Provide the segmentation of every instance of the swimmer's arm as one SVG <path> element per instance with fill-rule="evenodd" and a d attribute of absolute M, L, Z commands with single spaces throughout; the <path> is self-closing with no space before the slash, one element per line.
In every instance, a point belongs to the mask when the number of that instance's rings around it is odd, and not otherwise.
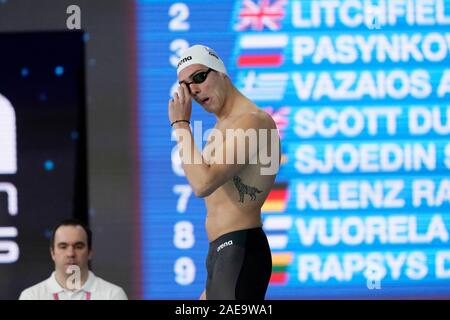
<path fill-rule="evenodd" d="M 221 163 L 207 163 L 194 143 L 192 132 L 189 126 L 185 123 L 180 122 L 175 124 L 177 140 L 180 146 L 180 155 L 186 150 L 190 150 L 191 156 L 184 159 L 182 155 L 183 168 L 187 178 L 194 192 L 197 197 L 204 197 L 208 196 L 239 172 L 248 164 L 250 159 L 257 155 L 257 145 L 252 153 L 248 152 L 249 148 L 248 142 L 246 144 L 244 161 L 238 164 L 238 148 L 237 137 L 233 143 L 227 143 L 226 133 L 222 141 L 220 141 L 214 146 L 217 156 L 217 150 L 222 150 L 223 160 Z M 245 132 L 246 130 L 251 128 L 256 129 L 263 128 L 264 123 L 261 119 L 254 115 L 250 114 L 243 117 L 228 129 L 241 129 Z M 232 163 L 227 163 L 226 158 L 226 154 L 234 154 Z M 240 150 L 241 154 L 244 151 Z"/>

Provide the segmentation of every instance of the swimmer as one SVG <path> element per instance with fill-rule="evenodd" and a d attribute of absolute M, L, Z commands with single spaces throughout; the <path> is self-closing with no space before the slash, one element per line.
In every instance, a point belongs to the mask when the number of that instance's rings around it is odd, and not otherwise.
<path fill-rule="evenodd" d="M 183 52 L 178 62 L 177 71 L 179 86 L 173 97 L 168 103 L 168 110 L 170 123 L 175 132 L 185 175 L 196 196 L 204 199 L 207 212 L 205 226 L 209 242 L 209 248 L 206 260 L 207 277 L 205 289 L 199 299 L 216 300 L 264 300 L 269 282 L 272 268 L 271 252 L 268 241 L 262 227 L 261 208 L 273 185 L 280 162 L 280 140 L 275 123 L 271 116 L 261 109 L 239 91 L 232 82 L 220 57 L 213 49 L 203 45 L 194 45 Z M 209 140 L 202 152 L 195 145 L 190 124 L 193 98 L 205 111 L 214 114 L 216 122 L 211 134 L 214 138 Z M 264 171 L 263 152 L 269 156 L 275 170 Z M 219 155 L 227 155 L 227 161 L 223 161 Z M 204 152 L 209 149 L 209 158 Z M 266 136 L 260 133 L 267 132 Z M 213 162 L 211 156 L 215 157 Z"/>

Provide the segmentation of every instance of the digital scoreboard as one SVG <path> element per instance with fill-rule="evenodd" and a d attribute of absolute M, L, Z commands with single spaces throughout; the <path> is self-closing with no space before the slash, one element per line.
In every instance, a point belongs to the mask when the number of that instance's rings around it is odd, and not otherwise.
<path fill-rule="evenodd" d="M 197 299 L 204 288 L 206 275 L 205 259 L 208 245 L 204 228 L 205 210 L 203 200 L 194 196 L 182 170 L 168 120 L 167 102 L 177 85 L 176 64 L 181 52 L 192 44 L 204 44 L 214 49 L 224 61 L 231 79 L 242 93 L 273 116 L 280 132 L 283 156 L 281 168 L 274 187 L 262 209 L 264 225 L 272 250 L 273 268 L 267 299 L 350 298 L 433 298 L 450 296 L 450 249 L 449 245 L 450 211 L 450 107 L 450 1 L 324 0 L 164 1 L 137 0 L 136 5 L 141 186 L 141 240 L 144 299 Z M 194 103 L 191 122 L 200 147 L 205 141 L 204 132 L 214 126 L 215 119 Z"/>

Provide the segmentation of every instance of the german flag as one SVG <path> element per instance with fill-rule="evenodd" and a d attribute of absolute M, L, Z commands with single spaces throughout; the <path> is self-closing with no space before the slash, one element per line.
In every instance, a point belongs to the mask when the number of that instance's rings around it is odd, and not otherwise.
<path fill-rule="evenodd" d="M 282 252 L 280 253 L 272 253 L 272 274 L 270 280 L 270 284 L 276 284 L 281 285 L 285 284 L 288 280 L 288 270 L 287 272 L 288 267 L 292 262 L 293 256 L 292 252 Z"/>
<path fill-rule="evenodd" d="M 267 198 L 262 207 L 262 212 L 277 212 L 279 213 L 285 210 L 288 198 L 288 185 L 285 181 L 280 183 L 275 183 Z"/>

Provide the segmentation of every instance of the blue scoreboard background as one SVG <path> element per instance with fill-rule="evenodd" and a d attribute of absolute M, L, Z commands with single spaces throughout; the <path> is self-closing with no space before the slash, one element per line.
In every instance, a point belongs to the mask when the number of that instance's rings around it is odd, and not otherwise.
<path fill-rule="evenodd" d="M 204 227 L 205 211 L 203 200 L 194 196 L 182 170 L 168 120 L 166 104 L 177 84 L 175 65 L 180 53 L 191 45 L 200 43 L 214 48 L 224 60 L 231 78 L 241 91 L 274 117 L 282 138 L 282 165 L 274 187 L 263 207 L 263 222 L 272 249 L 273 269 L 267 299 L 350 298 L 427 298 L 450 297 L 450 252 L 449 241 L 450 219 L 450 104 L 450 1 L 444 0 L 320 0 L 166 1 L 136 0 L 139 120 L 141 240 L 143 299 L 197 299 L 205 287 L 205 260 L 208 244 Z M 192 120 L 203 122 L 195 128 L 201 138 L 206 130 L 213 127 L 215 119 L 194 104 Z"/>

